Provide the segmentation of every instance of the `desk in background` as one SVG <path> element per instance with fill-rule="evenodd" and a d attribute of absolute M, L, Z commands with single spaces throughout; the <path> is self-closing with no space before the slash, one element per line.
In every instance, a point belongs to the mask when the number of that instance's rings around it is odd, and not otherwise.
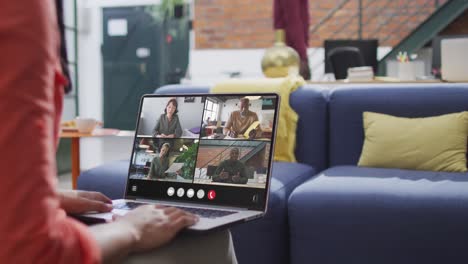
<path fill-rule="evenodd" d="M 72 173 L 72 188 L 76 189 L 77 180 L 80 173 L 80 139 L 83 138 L 99 137 L 118 136 L 134 136 L 134 131 L 121 131 L 117 129 L 96 129 L 91 133 L 84 133 L 68 131 L 61 131 L 60 138 L 70 138 L 72 143 L 71 148 Z"/>
<path fill-rule="evenodd" d="M 214 134 L 216 130 L 218 127 L 214 125 L 210 125 L 212 126 L 206 126 L 205 128 L 205 132 L 207 136 Z M 224 126 L 221 126 L 218 128 L 223 129 L 224 129 Z"/>

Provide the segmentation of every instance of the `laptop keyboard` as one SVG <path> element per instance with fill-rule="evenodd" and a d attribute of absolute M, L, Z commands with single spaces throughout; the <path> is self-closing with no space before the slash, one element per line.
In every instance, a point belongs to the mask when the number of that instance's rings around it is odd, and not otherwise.
<path fill-rule="evenodd" d="M 230 215 L 235 213 L 237 212 L 232 211 L 228 211 L 212 209 L 195 208 L 189 207 L 176 206 L 172 206 L 199 216 L 205 218 L 216 218 L 225 216 Z M 127 202 L 123 203 L 114 205 L 114 209 L 131 210 L 139 206 L 145 205 L 148 203 L 134 202 Z"/>

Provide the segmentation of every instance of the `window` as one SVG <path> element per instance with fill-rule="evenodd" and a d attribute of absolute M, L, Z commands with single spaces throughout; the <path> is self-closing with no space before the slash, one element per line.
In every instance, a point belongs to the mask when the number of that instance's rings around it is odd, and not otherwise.
<path fill-rule="evenodd" d="M 77 0 L 71 1 L 63 1 L 63 15 L 65 30 L 65 43 L 67 51 L 68 59 L 68 67 L 70 75 L 70 81 L 72 85 L 72 89 L 70 93 L 65 95 L 64 104 L 64 108 L 62 116 L 62 120 L 70 120 L 74 118 L 78 115 L 78 72 L 77 55 L 78 49 L 77 45 L 78 41 L 77 39 L 78 35 L 77 22 Z"/>
<path fill-rule="evenodd" d="M 211 121 L 216 121 L 217 119 L 219 107 L 219 103 L 216 102 L 209 99 L 206 99 L 206 103 L 205 104 L 203 120 L 206 121 L 209 116 L 210 120 Z"/>

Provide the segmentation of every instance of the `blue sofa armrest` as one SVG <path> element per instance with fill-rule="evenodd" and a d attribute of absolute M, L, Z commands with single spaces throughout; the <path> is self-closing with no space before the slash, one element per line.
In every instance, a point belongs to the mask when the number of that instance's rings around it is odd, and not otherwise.
<path fill-rule="evenodd" d="M 78 178 L 77 185 L 77 189 L 81 190 L 96 191 L 101 192 L 107 196 L 112 199 L 120 199 L 124 197 L 125 190 L 127 177 L 128 176 L 129 160 L 118 160 L 120 161 L 115 161 L 104 164 L 86 171 L 82 172 Z"/>

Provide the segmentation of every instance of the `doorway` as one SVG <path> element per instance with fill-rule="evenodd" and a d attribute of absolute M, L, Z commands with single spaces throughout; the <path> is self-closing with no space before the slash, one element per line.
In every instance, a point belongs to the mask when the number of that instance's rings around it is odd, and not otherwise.
<path fill-rule="evenodd" d="M 170 83 L 178 83 L 185 74 L 188 66 L 189 42 L 189 22 L 187 14 L 181 18 L 159 19 L 150 11 L 155 9 L 147 6 L 135 6 L 131 7 L 121 7 L 103 8 L 103 42 L 102 47 L 103 69 L 104 126 L 109 127 L 128 130 L 135 130 L 140 99 L 142 95 L 152 93 L 160 86 Z"/>

